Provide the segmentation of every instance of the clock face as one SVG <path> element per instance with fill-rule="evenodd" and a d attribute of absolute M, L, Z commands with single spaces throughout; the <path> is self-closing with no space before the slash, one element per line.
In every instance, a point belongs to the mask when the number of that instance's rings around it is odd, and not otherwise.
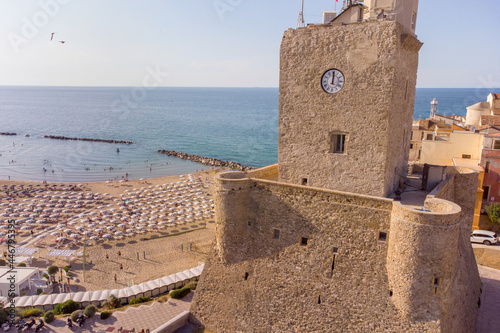
<path fill-rule="evenodd" d="M 324 91 L 328 93 L 333 94 L 337 93 L 343 88 L 345 83 L 345 79 L 343 74 L 340 70 L 336 69 L 330 69 L 324 73 L 321 80 L 321 84 Z"/>

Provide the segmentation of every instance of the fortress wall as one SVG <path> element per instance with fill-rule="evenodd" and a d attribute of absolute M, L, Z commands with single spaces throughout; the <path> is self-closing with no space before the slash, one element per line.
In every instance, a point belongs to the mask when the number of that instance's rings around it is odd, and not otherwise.
<path fill-rule="evenodd" d="M 438 321 L 412 323 L 401 319 L 390 295 L 386 258 L 390 242 L 381 232 L 389 233 L 392 205 L 392 200 L 254 179 L 227 179 L 217 178 L 216 205 L 226 205 L 217 209 L 217 246 L 208 257 L 195 297 L 192 312 L 197 319 L 208 328 L 217 332 L 407 332 L 438 331 Z M 248 219 L 242 219 L 239 212 L 232 218 L 229 214 L 246 210 Z M 279 238 L 275 238 L 275 230 L 279 230 Z M 240 173 L 233 178 L 244 177 Z M 303 244 L 303 238 L 307 238 L 307 244 Z M 225 235 L 218 232 L 230 232 Z"/>
<path fill-rule="evenodd" d="M 216 182 L 214 190 L 216 194 L 214 198 L 215 208 L 215 218 L 217 222 L 215 229 L 215 248 L 222 260 L 231 262 L 244 255 L 247 249 L 244 239 L 246 235 L 246 226 L 250 218 L 249 203 L 249 191 L 250 181 L 244 172 L 228 172 L 220 175 L 220 181 Z"/>
<path fill-rule="evenodd" d="M 393 293 L 392 300 L 402 316 L 413 322 L 418 321 L 442 321 L 447 318 L 454 282 L 455 267 L 457 259 L 455 250 L 458 246 L 460 207 L 454 203 L 440 199 L 433 199 L 426 208 L 432 208 L 431 212 L 416 211 L 415 208 L 403 206 L 398 202 L 394 202 L 392 214 L 387 265 L 389 280 L 389 285 Z"/>
<path fill-rule="evenodd" d="M 273 164 L 275 165 L 272 165 L 261 168 L 254 170 L 248 172 L 248 177 L 251 178 L 264 179 L 269 180 L 273 180 L 277 181 L 278 179 L 278 164 Z"/>
<path fill-rule="evenodd" d="M 454 291 L 450 299 L 450 306 L 447 310 L 448 320 L 443 323 L 443 327 L 448 332 L 474 332 L 476 327 L 479 308 L 478 302 L 480 297 L 481 282 L 473 251 L 470 242 L 470 236 L 474 214 L 475 198 L 472 194 L 476 193 L 478 177 L 477 173 L 469 169 L 454 167 L 448 167 L 446 171 L 450 180 L 443 186 L 438 185 L 438 190 L 434 197 L 445 199 L 460 205 L 462 209 L 459 219 L 459 237 L 457 249 L 450 248 L 449 251 L 453 251 L 457 256 L 457 261 L 454 274 L 455 279 L 452 287 Z"/>

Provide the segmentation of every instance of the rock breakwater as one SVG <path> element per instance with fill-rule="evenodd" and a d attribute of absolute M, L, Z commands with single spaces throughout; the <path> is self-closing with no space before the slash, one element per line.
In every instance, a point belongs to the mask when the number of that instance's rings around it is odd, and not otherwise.
<path fill-rule="evenodd" d="M 254 170 L 255 168 L 243 165 L 242 164 L 230 161 L 223 161 L 218 159 L 183 153 L 174 151 L 162 150 L 158 150 L 158 153 L 165 154 L 168 156 L 171 156 L 200 163 L 204 165 L 212 166 L 217 167 L 228 168 L 232 170 L 245 171 Z"/>
<path fill-rule="evenodd" d="M 62 136 L 46 135 L 45 134 L 44 138 L 54 139 L 61 140 L 78 140 L 82 141 L 99 142 L 111 143 L 120 144 L 132 144 L 135 143 L 131 141 L 111 140 L 101 139 L 81 138 L 74 138 Z"/>
<path fill-rule="evenodd" d="M 16 133 L 0 133 L 0 135 L 11 136 L 15 136 L 18 134 Z"/>

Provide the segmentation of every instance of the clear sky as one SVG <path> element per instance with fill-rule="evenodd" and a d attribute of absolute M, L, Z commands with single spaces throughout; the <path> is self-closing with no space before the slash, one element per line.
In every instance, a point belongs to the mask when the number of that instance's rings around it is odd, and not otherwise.
<path fill-rule="evenodd" d="M 77 0 L 0 0 L 0 85 L 113 86 L 141 86 L 146 80 L 150 85 L 171 86 L 219 87 L 277 87 L 279 76 L 279 48 L 283 32 L 289 28 L 295 28 L 300 8 L 300 0 Z M 416 34 L 424 44 L 421 52 L 417 87 L 452 87 L 487 88 L 500 87 L 500 45 L 498 41 L 500 30 L 500 0 L 478 0 L 467 2 L 463 0 L 420 0 Z M 335 0 L 305 0 L 305 23 L 321 23 L 323 10 L 335 10 Z"/>

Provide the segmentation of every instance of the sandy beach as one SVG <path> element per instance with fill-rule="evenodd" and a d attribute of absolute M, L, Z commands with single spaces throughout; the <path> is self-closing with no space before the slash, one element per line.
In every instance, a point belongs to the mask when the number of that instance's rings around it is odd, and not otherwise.
<path fill-rule="evenodd" d="M 46 253 L 57 248 L 75 251 L 76 259 L 71 261 L 71 291 L 118 289 L 176 273 L 202 264 L 212 243 L 214 234 L 212 182 L 214 171 L 193 174 L 137 180 L 75 184 L 44 184 L 40 182 L 0 181 L 0 224 L 5 238 L 9 218 L 16 220 L 16 228 L 20 231 L 15 235 L 18 248 L 36 248 L 39 252 L 34 254 L 31 266 L 38 267 L 43 271 L 54 264 L 61 268 L 68 264 L 63 258 L 52 258 L 46 264 Z M 7 250 L 5 239 L 0 246 L 2 252 Z M 68 280 L 58 273 L 56 279 Z M 53 292 L 59 292 L 59 284 Z M 85 275 L 83 269 L 85 255 Z"/>

